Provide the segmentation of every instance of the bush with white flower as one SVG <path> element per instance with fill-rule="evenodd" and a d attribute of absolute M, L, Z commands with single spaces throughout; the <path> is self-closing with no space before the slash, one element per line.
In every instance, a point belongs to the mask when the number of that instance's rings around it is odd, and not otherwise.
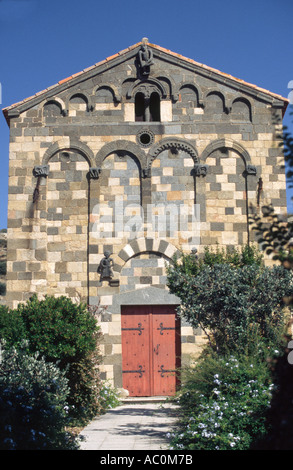
<path fill-rule="evenodd" d="M 252 443 L 266 433 L 266 413 L 269 407 L 272 394 L 273 384 L 266 364 L 248 357 L 240 358 L 233 356 L 219 358 L 211 356 L 202 360 L 194 370 L 189 370 L 185 385 L 178 399 L 180 407 L 180 424 L 170 436 L 172 449 L 203 450 L 248 450 Z"/>
<path fill-rule="evenodd" d="M 114 408 L 120 404 L 119 396 L 118 392 L 112 385 L 109 381 L 103 381 L 100 389 L 99 394 L 100 413 L 103 413 L 110 409 Z"/>
<path fill-rule="evenodd" d="M 24 348 L 1 350 L 0 371 L 0 450 L 73 450 L 78 449 L 79 445 L 76 437 L 65 430 L 69 423 L 67 399 L 69 394 L 68 381 L 65 376 L 56 365 L 47 362 L 37 354 L 29 356 L 26 352 L 27 347 L 23 344 Z"/>

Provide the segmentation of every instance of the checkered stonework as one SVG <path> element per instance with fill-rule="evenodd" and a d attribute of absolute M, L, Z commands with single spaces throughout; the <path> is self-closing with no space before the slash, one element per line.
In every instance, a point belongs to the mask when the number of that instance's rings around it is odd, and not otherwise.
<path fill-rule="evenodd" d="M 203 197 L 205 198 L 206 214 L 206 219 L 203 223 L 204 228 L 201 233 L 203 245 L 226 245 L 237 246 L 242 245 L 247 242 L 248 226 L 246 205 L 248 200 L 246 187 L 245 170 L 245 163 L 242 158 L 232 151 L 220 152 L 222 151 L 215 151 L 207 158 L 206 162 L 209 166 L 209 172 L 205 180 L 205 184 L 203 190 Z"/>
<path fill-rule="evenodd" d="M 127 262 L 125 264 L 120 274 L 120 280 L 121 292 L 131 291 L 137 289 L 154 286 L 161 289 L 166 289 L 166 267 L 169 263 L 169 260 L 154 253 L 146 253 L 133 257 Z"/>
<path fill-rule="evenodd" d="M 272 203 L 278 213 L 286 214 L 286 187 L 284 165 L 279 136 L 288 100 L 272 93 L 154 45 L 149 45 L 153 53 L 153 63 L 146 75 L 141 76 L 137 64 L 139 43 L 23 101 L 5 109 L 4 114 L 10 127 L 7 274 L 7 305 L 14 306 L 27 300 L 33 292 L 39 295 L 63 295 L 102 307 L 99 318 L 104 336 L 102 348 L 104 354 L 103 375 L 121 387 L 121 305 L 178 305 L 179 300 L 170 294 L 166 286 L 166 267 L 179 252 L 190 253 L 195 246 L 200 254 L 205 245 L 237 247 L 253 241 L 248 222 L 250 205 L 260 211 L 263 204 Z M 205 337 L 182 322 L 181 331 L 181 353 L 184 361 L 198 353 Z M 103 280 L 98 268 L 106 250 L 110 253 L 112 276 Z"/>
<path fill-rule="evenodd" d="M 48 287 L 47 294 L 52 295 L 67 295 L 74 298 L 78 291 L 82 298 L 86 298 L 87 290 L 86 274 L 87 270 L 87 235 L 88 213 L 87 205 L 88 195 L 88 183 L 87 178 L 88 164 L 80 154 L 66 152 L 59 152 L 50 161 L 50 171 L 48 180 L 46 197 L 47 201 L 47 273 Z"/>

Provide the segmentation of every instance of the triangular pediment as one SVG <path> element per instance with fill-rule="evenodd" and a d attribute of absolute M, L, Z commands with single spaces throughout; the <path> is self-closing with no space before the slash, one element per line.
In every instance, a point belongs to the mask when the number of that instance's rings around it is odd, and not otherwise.
<path fill-rule="evenodd" d="M 154 64 L 151 69 L 148 79 L 154 81 L 163 74 L 167 66 L 176 70 L 180 69 L 190 73 L 197 77 L 211 81 L 268 103 L 272 105 L 283 109 L 283 114 L 289 102 L 286 98 L 240 79 L 188 58 L 157 45 L 149 43 L 145 37 L 142 41 L 127 48 L 73 75 L 61 80 L 56 84 L 30 97 L 3 109 L 4 116 L 8 122 L 11 117 L 14 117 L 46 100 L 52 99 L 61 93 L 71 88 L 75 88 L 82 87 L 85 82 L 110 71 L 113 73 L 121 64 L 129 62 L 133 64 L 136 59 L 143 44 L 146 44 L 152 54 Z M 172 94 L 172 98 L 176 100 L 177 94 L 176 86 L 173 86 Z M 169 72 L 168 80 L 172 81 L 172 73 Z M 133 77 L 128 77 L 130 81 L 136 82 Z M 118 90 L 115 97 L 119 100 L 119 92 Z"/>

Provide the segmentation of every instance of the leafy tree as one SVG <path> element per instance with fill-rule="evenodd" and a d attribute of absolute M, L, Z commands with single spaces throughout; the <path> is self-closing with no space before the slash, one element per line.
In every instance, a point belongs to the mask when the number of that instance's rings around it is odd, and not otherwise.
<path fill-rule="evenodd" d="M 293 268 L 293 222 L 280 214 L 276 214 L 272 204 L 263 206 L 260 214 L 255 207 L 251 206 L 250 224 L 255 232 L 257 242 L 259 243 L 261 248 L 267 255 L 271 255 L 273 260 L 278 260 L 287 268 Z M 289 189 L 293 187 L 293 137 L 288 126 L 282 126 L 282 130 L 277 137 L 279 140 L 279 146 L 282 151 L 286 165 L 286 177 Z M 292 105 L 289 105 L 289 114 L 293 116 Z M 275 123 L 280 125 L 280 122 Z"/>
<path fill-rule="evenodd" d="M 254 448 L 264 450 L 293 450 L 293 441 L 291 432 L 293 421 L 292 386 L 292 365 L 288 361 L 289 349 L 283 349 L 283 355 L 277 360 L 272 361 L 270 365 L 272 374 L 274 378 L 275 388 L 270 408 L 267 414 L 267 423 L 268 433 L 261 439 L 255 442 Z M 253 207 L 250 221 L 258 242 L 262 250 L 274 260 L 278 261 L 287 269 L 291 271 L 293 267 L 293 221 L 277 214 L 272 205 L 262 207 L 262 213 L 258 214 Z M 293 187 L 293 138 L 287 126 L 283 126 L 283 131 L 280 145 L 283 150 L 285 161 L 287 165 L 286 177 L 289 189 Z M 292 305 L 292 295 L 284 299 L 288 305 Z M 288 334 L 287 343 L 290 339 Z"/>
<path fill-rule="evenodd" d="M 278 214 L 276 214 L 272 205 L 262 206 L 262 216 L 255 213 L 250 216 L 250 222 L 255 233 L 258 244 L 259 243 L 260 247 L 266 254 L 271 256 L 273 260 L 280 261 L 286 268 L 291 269 L 293 266 L 293 220 L 287 220 Z"/>
<path fill-rule="evenodd" d="M 288 126 L 283 126 L 282 129 L 282 134 L 280 137 L 280 141 L 281 139 L 280 145 L 283 150 L 285 162 L 287 163 L 287 169 L 286 173 L 287 181 L 289 182 L 289 186 L 291 189 L 293 182 L 293 138 Z M 292 105 L 289 105 L 289 115 L 293 115 L 293 109 Z"/>
<path fill-rule="evenodd" d="M 283 309 L 284 305 L 284 297 L 293 295 L 293 274 L 281 266 L 265 267 L 261 263 L 258 255 L 250 258 L 245 257 L 235 258 L 230 254 L 221 262 L 218 256 L 212 260 L 213 256 L 205 254 L 204 260 L 197 260 L 191 255 L 184 255 L 182 264 L 177 260 L 174 265 L 169 267 L 167 281 L 169 289 L 181 299 L 180 314 L 185 319 L 195 328 L 201 327 L 209 339 L 210 345 L 218 352 L 245 349 L 252 328 L 257 328 L 261 336 L 267 344 L 277 342 L 284 325 Z"/>

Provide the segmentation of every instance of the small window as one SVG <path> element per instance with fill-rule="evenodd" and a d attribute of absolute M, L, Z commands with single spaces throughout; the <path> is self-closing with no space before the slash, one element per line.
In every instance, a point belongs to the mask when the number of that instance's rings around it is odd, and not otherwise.
<path fill-rule="evenodd" d="M 143 93 L 137 93 L 135 97 L 135 121 L 139 122 L 140 121 L 145 121 L 145 101 Z"/>
<path fill-rule="evenodd" d="M 158 93 L 154 92 L 151 94 L 150 103 L 150 119 L 151 121 L 160 122 L 160 97 Z"/>
<path fill-rule="evenodd" d="M 160 97 L 157 92 L 153 92 L 150 97 L 151 98 L 146 98 L 142 92 L 138 92 L 135 96 L 135 121 L 138 122 L 142 121 L 151 122 L 160 122 Z"/>

